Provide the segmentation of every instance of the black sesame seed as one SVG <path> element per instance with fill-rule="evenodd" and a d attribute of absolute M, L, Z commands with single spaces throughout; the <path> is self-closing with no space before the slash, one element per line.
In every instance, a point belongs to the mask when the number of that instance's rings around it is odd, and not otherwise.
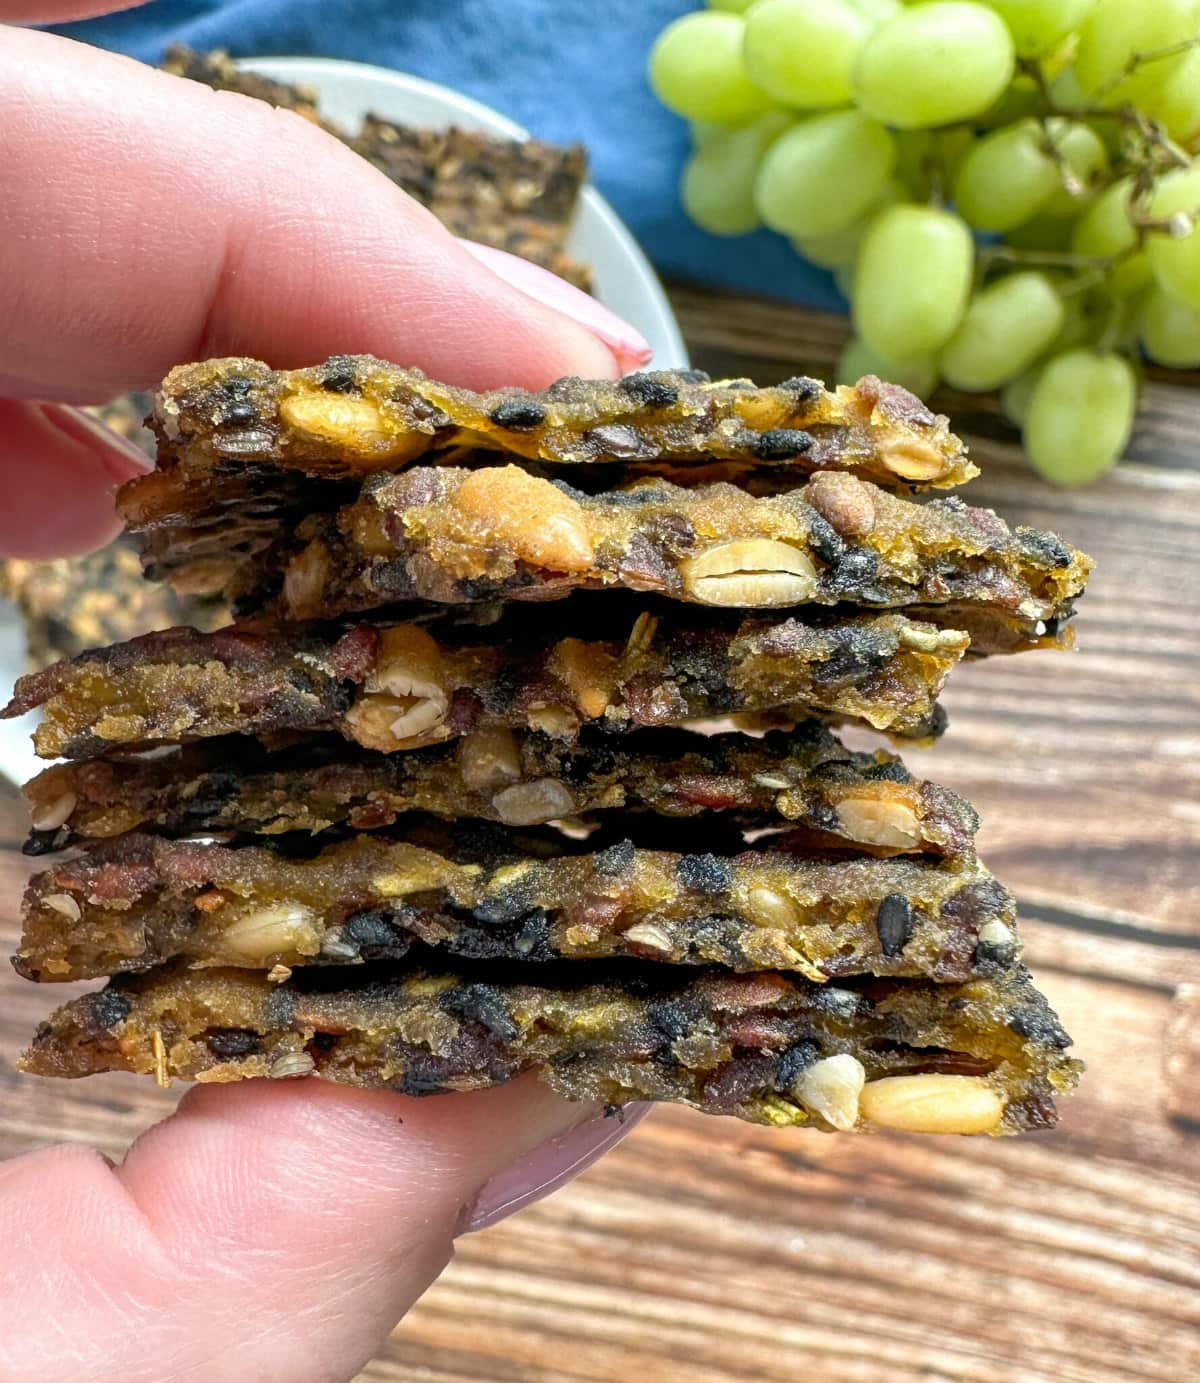
<path fill-rule="evenodd" d="M 879 573 L 880 561 L 877 553 L 872 549 L 860 546 L 852 546 L 845 549 L 832 571 L 827 574 L 826 584 L 831 593 L 843 597 L 862 592 L 862 588 L 875 580 Z"/>
<path fill-rule="evenodd" d="M 133 1008 L 132 1000 L 123 994 L 108 989 L 89 995 L 90 1016 L 93 1023 L 100 1028 L 111 1029 L 126 1019 Z"/>
<path fill-rule="evenodd" d="M 260 1036 L 251 1030 L 235 1028 L 213 1028 L 205 1036 L 206 1045 L 213 1054 L 224 1059 L 232 1059 L 253 1054 L 260 1050 Z"/>
<path fill-rule="evenodd" d="M 333 357 L 325 365 L 320 373 L 320 380 L 323 388 L 331 392 L 346 393 L 355 392 L 359 386 L 352 361 L 346 357 Z"/>
<path fill-rule="evenodd" d="M 687 1034 L 692 1022 L 692 1017 L 686 1005 L 680 1001 L 669 999 L 650 1004 L 646 1011 L 646 1021 L 649 1028 L 668 1044 Z"/>
<path fill-rule="evenodd" d="M 785 1093 L 790 1090 L 799 1076 L 819 1058 L 821 1049 L 818 1043 L 810 1039 L 803 1039 L 782 1053 L 775 1074 L 775 1090 Z"/>
<path fill-rule="evenodd" d="M 650 408 L 664 408 L 672 405 L 678 401 L 678 386 L 667 377 L 646 373 L 635 373 L 623 377 L 618 383 L 619 388 L 632 398 Z"/>
<path fill-rule="evenodd" d="M 876 764 L 864 770 L 862 776 L 866 779 L 873 781 L 887 781 L 901 783 L 912 782 L 911 775 L 901 762 L 897 760 Z"/>
<path fill-rule="evenodd" d="M 1017 1008 L 1010 1016 L 1008 1026 L 1017 1035 L 1040 1045 L 1061 1050 L 1071 1045 L 1071 1040 L 1052 1010 L 1034 1005 Z"/>
<path fill-rule="evenodd" d="M 510 430 L 529 430 L 540 426 L 546 422 L 546 413 L 543 406 L 531 399 L 513 397 L 502 401 L 494 407 L 489 416 L 494 425 Z"/>
<path fill-rule="evenodd" d="M 23 854 L 29 857 L 38 857 L 60 849 L 70 834 L 61 828 L 50 830 L 32 830 L 21 848 Z"/>
<path fill-rule="evenodd" d="M 1023 527 L 1016 530 L 1023 549 L 1038 561 L 1057 569 L 1069 567 L 1071 563 L 1071 552 L 1054 534 Z"/>
<path fill-rule="evenodd" d="M 710 853 L 683 856 L 679 862 L 676 871 L 678 879 L 683 886 L 701 893 L 712 895 L 724 893 L 730 889 L 733 881 L 732 872 L 728 861 Z"/>
<path fill-rule="evenodd" d="M 759 434 L 754 445 L 755 454 L 761 459 L 767 461 L 783 461 L 807 452 L 813 446 L 813 438 L 808 432 L 796 429 L 776 428 Z"/>
<path fill-rule="evenodd" d="M 256 421 L 259 415 L 256 407 L 250 403 L 235 403 L 222 410 L 219 421 L 222 426 L 243 425 Z"/>
<path fill-rule="evenodd" d="M 898 957 L 911 937 L 914 925 L 914 917 L 911 903 L 902 894 L 890 893 L 884 897 L 879 906 L 876 918 L 876 928 L 883 953 L 888 959 Z"/>
<path fill-rule="evenodd" d="M 807 518 L 809 544 L 818 557 L 830 566 L 837 564 L 847 548 L 845 542 L 832 526 L 814 510 Z"/>
<path fill-rule="evenodd" d="M 606 848 L 593 856 L 593 868 L 595 873 L 602 876 L 611 877 L 622 874 L 632 866 L 635 855 L 635 847 L 632 841 L 627 839 Z"/>
<path fill-rule="evenodd" d="M 822 387 L 819 381 L 810 377 L 802 376 L 796 376 L 784 380 L 778 387 L 783 390 L 793 395 L 798 403 L 803 404 L 814 402 L 821 395 Z"/>
<path fill-rule="evenodd" d="M 234 399 L 243 398 L 249 394 L 253 386 L 250 378 L 243 375 L 231 375 L 223 381 L 222 388 L 227 395 Z"/>
<path fill-rule="evenodd" d="M 674 372 L 676 379 L 683 383 L 698 384 L 705 384 L 711 382 L 711 376 L 705 371 L 698 369 L 685 369 Z"/>

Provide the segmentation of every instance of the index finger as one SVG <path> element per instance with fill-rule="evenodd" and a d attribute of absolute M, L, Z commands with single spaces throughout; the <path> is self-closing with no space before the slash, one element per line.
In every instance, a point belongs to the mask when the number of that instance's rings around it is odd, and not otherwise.
<path fill-rule="evenodd" d="M 336 352 L 371 353 L 420 366 L 431 374 L 475 387 L 509 383 L 540 386 L 565 373 L 612 375 L 618 366 L 613 353 L 592 332 L 500 280 L 426 212 L 368 164 L 308 121 L 245 98 L 214 91 L 42 32 L 9 30 L 0 69 L 0 126 L 7 135 L 0 190 L 0 396 L 88 401 L 151 384 L 179 361 L 224 354 L 255 354 L 279 366 L 304 364 Z"/>

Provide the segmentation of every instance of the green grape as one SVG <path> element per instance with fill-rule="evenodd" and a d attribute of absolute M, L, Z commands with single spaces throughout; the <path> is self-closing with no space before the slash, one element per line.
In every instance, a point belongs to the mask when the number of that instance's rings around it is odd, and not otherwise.
<path fill-rule="evenodd" d="M 850 302 L 853 298 L 855 279 L 855 266 L 851 264 L 838 265 L 831 271 L 836 285 L 843 298 Z"/>
<path fill-rule="evenodd" d="M 902 0 L 844 0 L 849 5 L 859 13 L 873 26 L 892 17 L 903 8 Z"/>
<path fill-rule="evenodd" d="M 1164 49 L 1194 36 L 1200 26 L 1200 0 L 1098 0 L 1080 29 L 1075 65 L 1076 75 L 1082 89 L 1110 104 L 1140 100 L 1148 92 L 1158 89 L 1179 63 L 1182 55 L 1144 63 L 1130 75 L 1121 76 L 1132 56 Z"/>
<path fill-rule="evenodd" d="M 1042 130 L 1036 120 L 1026 119 L 987 134 L 973 145 L 960 164 L 953 188 L 954 202 L 960 214 L 972 225 L 982 230 L 1007 231 L 1029 220 L 1050 199 L 1059 183 L 1059 174 L 1053 160 L 1045 150 Z"/>
<path fill-rule="evenodd" d="M 800 237 L 793 240 L 794 247 L 803 258 L 823 268 L 834 270 L 853 265 L 863 238 L 875 215 L 885 207 L 906 200 L 906 189 L 894 178 L 886 187 L 883 197 L 865 216 L 845 229 L 822 236 Z"/>
<path fill-rule="evenodd" d="M 793 124 L 793 118 L 786 112 L 772 111 L 745 127 L 723 131 L 711 137 L 686 163 L 681 180 L 681 199 L 688 216 L 703 229 L 717 235 L 741 235 L 758 227 L 760 220 L 754 202 L 754 186 L 758 168 L 770 144 Z"/>
<path fill-rule="evenodd" d="M 1054 357 L 1040 371 L 1029 400 L 1024 430 L 1025 446 L 1034 467 L 1045 479 L 1062 486 L 1083 485 L 1109 469 L 1121 456 L 1131 433 L 1136 404 L 1136 379 L 1129 362 L 1117 354 L 1078 349 Z"/>
<path fill-rule="evenodd" d="M 1069 279 L 1062 284 L 1062 295 L 1065 313 L 1062 327 L 1050 345 L 1047 354 L 1055 356 L 1067 351 L 1096 341 L 1104 333 L 1112 315 L 1113 299 L 1101 290 L 1095 289 L 1068 291 L 1072 286 Z"/>
<path fill-rule="evenodd" d="M 934 190 L 945 191 L 951 187 L 963 161 L 975 142 L 974 133 L 964 125 L 941 130 L 914 130 L 900 131 L 895 134 L 898 149 L 896 173 L 916 201 L 934 200 Z"/>
<path fill-rule="evenodd" d="M 837 366 L 836 379 L 838 384 L 852 385 L 865 375 L 873 375 L 899 385 L 923 399 L 932 394 L 938 383 L 937 361 L 933 355 L 915 356 L 899 362 L 886 361 L 875 353 L 859 338 L 851 338 L 842 351 Z"/>
<path fill-rule="evenodd" d="M 736 15 L 708 10 L 683 15 L 662 31 L 655 43 L 649 59 L 649 81 L 662 104 L 690 120 L 735 124 L 763 113 L 770 105 L 768 98 L 753 85 L 745 72 L 742 54 L 744 21 Z"/>
<path fill-rule="evenodd" d="M 760 0 L 747 15 L 743 53 L 747 73 L 757 86 L 780 103 L 799 108 L 817 108 L 843 105 L 850 100 L 850 70 L 854 56 L 871 28 L 867 20 L 843 0 Z"/>
<path fill-rule="evenodd" d="M 1185 144 L 1191 143 L 1200 131 L 1200 47 L 1191 50 L 1166 78 L 1158 89 L 1144 93 L 1141 103 L 1145 113 L 1160 123 L 1172 139 Z"/>
<path fill-rule="evenodd" d="M 1023 427 L 1027 416 L 1033 392 L 1040 374 L 1040 366 L 1029 368 L 1007 384 L 1001 392 L 1000 402 L 1006 417 L 1017 427 Z"/>
<path fill-rule="evenodd" d="M 1077 192 L 1068 191 L 1062 170 L 1057 168 L 1055 190 L 1041 208 L 1041 214 L 1051 217 L 1068 217 L 1078 215 L 1094 197 L 1096 188 L 1108 168 L 1108 156 L 1103 142 L 1093 129 L 1081 122 L 1054 118 L 1047 122 L 1047 130 L 1078 187 Z"/>
<path fill-rule="evenodd" d="M 714 122 L 704 121 L 693 121 L 688 124 L 693 149 L 700 149 L 713 139 L 726 132 L 731 128 L 736 128 Z"/>
<path fill-rule="evenodd" d="M 856 263 L 853 297 L 854 322 L 858 333 L 876 353 L 886 359 L 897 360 L 939 351 L 956 330 L 964 312 L 972 278 L 974 243 L 967 225 L 956 215 L 936 208 L 904 204 L 885 209 L 872 222 L 862 242 Z"/>
<path fill-rule="evenodd" d="M 1129 176 L 1111 185 L 1088 206 L 1074 225 L 1070 248 L 1075 254 L 1089 256 L 1113 256 L 1133 249 L 1137 237 L 1129 215 L 1129 201 L 1133 180 Z M 1139 291 L 1150 281 L 1151 273 L 1149 258 L 1145 251 L 1138 251 L 1124 259 L 1109 272 L 1106 282 L 1110 293 L 1123 298 Z"/>
<path fill-rule="evenodd" d="M 741 14 L 748 10 L 757 0 L 707 0 L 708 8 L 715 10 Z"/>
<path fill-rule="evenodd" d="M 1200 307 L 1200 235 L 1193 224 L 1190 230 L 1179 238 L 1160 233 L 1151 234 L 1147 240 L 1146 252 L 1155 278 L 1165 290 L 1194 307 Z M 1149 210 L 1152 217 L 1162 220 L 1179 215 L 1183 229 L 1188 217 L 1200 212 L 1200 164 L 1169 175 L 1159 182 L 1151 198 Z"/>
<path fill-rule="evenodd" d="M 1004 235 L 1005 242 L 1017 249 L 1056 252 L 1069 249 L 1073 224 L 1069 219 L 1039 214 Z"/>
<path fill-rule="evenodd" d="M 999 388 L 1027 369 L 1049 346 L 1063 326 L 1066 310 L 1050 279 L 1043 273 L 1029 271 L 1014 273 L 992 283 L 976 293 L 968 305 L 963 320 L 942 351 L 940 366 L 943 377 L 954 387 L 975 393 Z"/>
<path fill-rule="evenodd" d="M 977 124 L 989 129 L 995 129 L 1039 113 L 1042 105 L 1042 98 L 1039 89 L 1032 79 L 1018 74 L 1000 96 L 997 101 L 977 118 Z"/>
<path fill-rule="evenodd" d="M 1050 96 L 1055 107 L 1065 110 L 1087 106 L 1089 98 L 1080 85 L 1074 65 L 1068 65 L 1055 75 L 1049 85 Z"/>
<path fill-rule="evenodd" d="M 1010 31 L 1018 56 L 1037 57 L 1050 52 L 1069 34 L 1078 29 L 1097 0 L 984 0 L 987 4 L 1001 15 Z"/>
<path fill-rule="evenodd" d="M 763 221 L 773 229 L 792 237 L 823 236 L 849 227 L 881 200 L 890 179 L 896 156 L 895 140 L 881 124 L 852 109 L 812 116 L 780 137 L 770 148 L 758 171 L 754 198 Z"/>
<path fill-rule="evenodd" d="M 983 5 L 962 0 L 936 0 L 902 11 L 875 27 L 858 53 L 853 74 L 854 99 L 871 116 L 902 129 L 935 126 L 978 116 L 994 103 L 1012 79 L 1014 68 L 1013 43 L 1001 18 Z"/>
<path fill-rule="evenodd" d="M 1200 310 L 1181 302 L 1155 285 L 1147 294 L 1140 308 L 1140 341 L 1148 357 L 1157 363 L 1171 368 L 1192 369 L 1200 366 Z"/>

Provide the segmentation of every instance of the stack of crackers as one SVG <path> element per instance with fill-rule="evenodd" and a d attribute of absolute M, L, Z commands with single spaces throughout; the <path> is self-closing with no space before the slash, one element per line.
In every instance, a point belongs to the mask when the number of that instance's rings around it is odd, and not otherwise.
<path fill-rule="evenodd" d="M 976 812 L 951 790 L 914 778 L 892 751 L 843 745 L 839 725 L 929 742 L 945 728 L 937 697 L 958 659 L 1066 646 L 1091 562 L 1059 539 L 941 494 L 976 473 L 957 437 L 915 397 L 872 376 L 832 392 L 803 376 L 767 388 L 681 370 L 473 394 L 366 356 L 283 373 L 246 358 L 178 367 L 154 399 L 158 469 L 124 487 L 119 504 L 150 573 L 189 596 L 229 601 L 238 621 L 213 633 L 180 627 L 81 655 L 22 679 L 7 714 L 42 708 L 37 750 L 57 762 L 29 785 L 32 855 L 66 851 L 28 885 L 17 970 L 40 982 L 113 977 L 104 989 L 68 1003 L 37 1032 L 25 1069 L 65 1077 L 116 1069 L 212 1081 L 307 1075 L 416 1094 L 490 1086 L 532 1069 L 566 1097 L 606 1104 L 665 1099 L 773 1125 L 1002 1134 L 1054 1124 L 1056 1096 L 1078 1077 L 1065 1032 L 1021 964 L 1013 898 L 975 857 Z"/>

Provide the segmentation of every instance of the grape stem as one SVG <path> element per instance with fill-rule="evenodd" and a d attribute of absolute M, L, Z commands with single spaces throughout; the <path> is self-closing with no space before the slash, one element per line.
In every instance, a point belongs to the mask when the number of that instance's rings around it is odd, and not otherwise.
<path fill-rule="evenodd" d="M 1095 98 L 1100 101 L 1118 87 L 1120 83 L 1136 72 L 1140 67 L 1183 54 L 1196 47 L 1200 40 L 1200 36 L 1194 36 L 1160 48 L 1131 53 L 1122 68 L 1098 88 L 1094 94 Z"/>
<path fill-rule="evenodd" d="M 1061 148 L 1056 142 L 1048 124 L 1050 116 L 1045 114 L 1038 119 L 1043 134 L 1042 149 L 1056 166 L 1061 185 L 1069 197 L 1080 197 L 1086 189 L 1071 167 Z"/>
<path fill-rule="evenodd" d="M 1078 119 L 1105 119 L 1118 121 L 1134 130 L 1150 150 L 1160 150 L 1170 164 L 1181 167 L 1190 167 L 1192 162 L 1188 153 L 1171 139 L 1161 125 L 1127 102 L 1112 107 L 1099 104 L 1066 107 L 1056 101 L 1041 65 L 1036 59 L 1020 59 L 1018 65 L 1021 71 L 1034 81 L 1045 109 L 1038 121 L 1045 132 L 1048 117 L 1057 116 Z M 1160 50 L 1132 55 L 1117 77 L 1118 82 L 1142 64 L 1184 52 L 1200 44 L 1199 36 Z M 1047 132 L 1047 151 L 1062 170 L 1063 158 Z M 1099 97 L 1117 82 L 1111 82 L 1097 91 Z"/>
<path fill-rule="evenodd" d="M 985 267 L 998 263 L 1011 263 L 1033 266 L 1099 271 L 1104 274 L 1137 251 L 1136 245 L 1110 255 L 1086 255 L 1065 251 L 1027 249 L 1001 244 L 979 246 L 976 256 Z"/>

